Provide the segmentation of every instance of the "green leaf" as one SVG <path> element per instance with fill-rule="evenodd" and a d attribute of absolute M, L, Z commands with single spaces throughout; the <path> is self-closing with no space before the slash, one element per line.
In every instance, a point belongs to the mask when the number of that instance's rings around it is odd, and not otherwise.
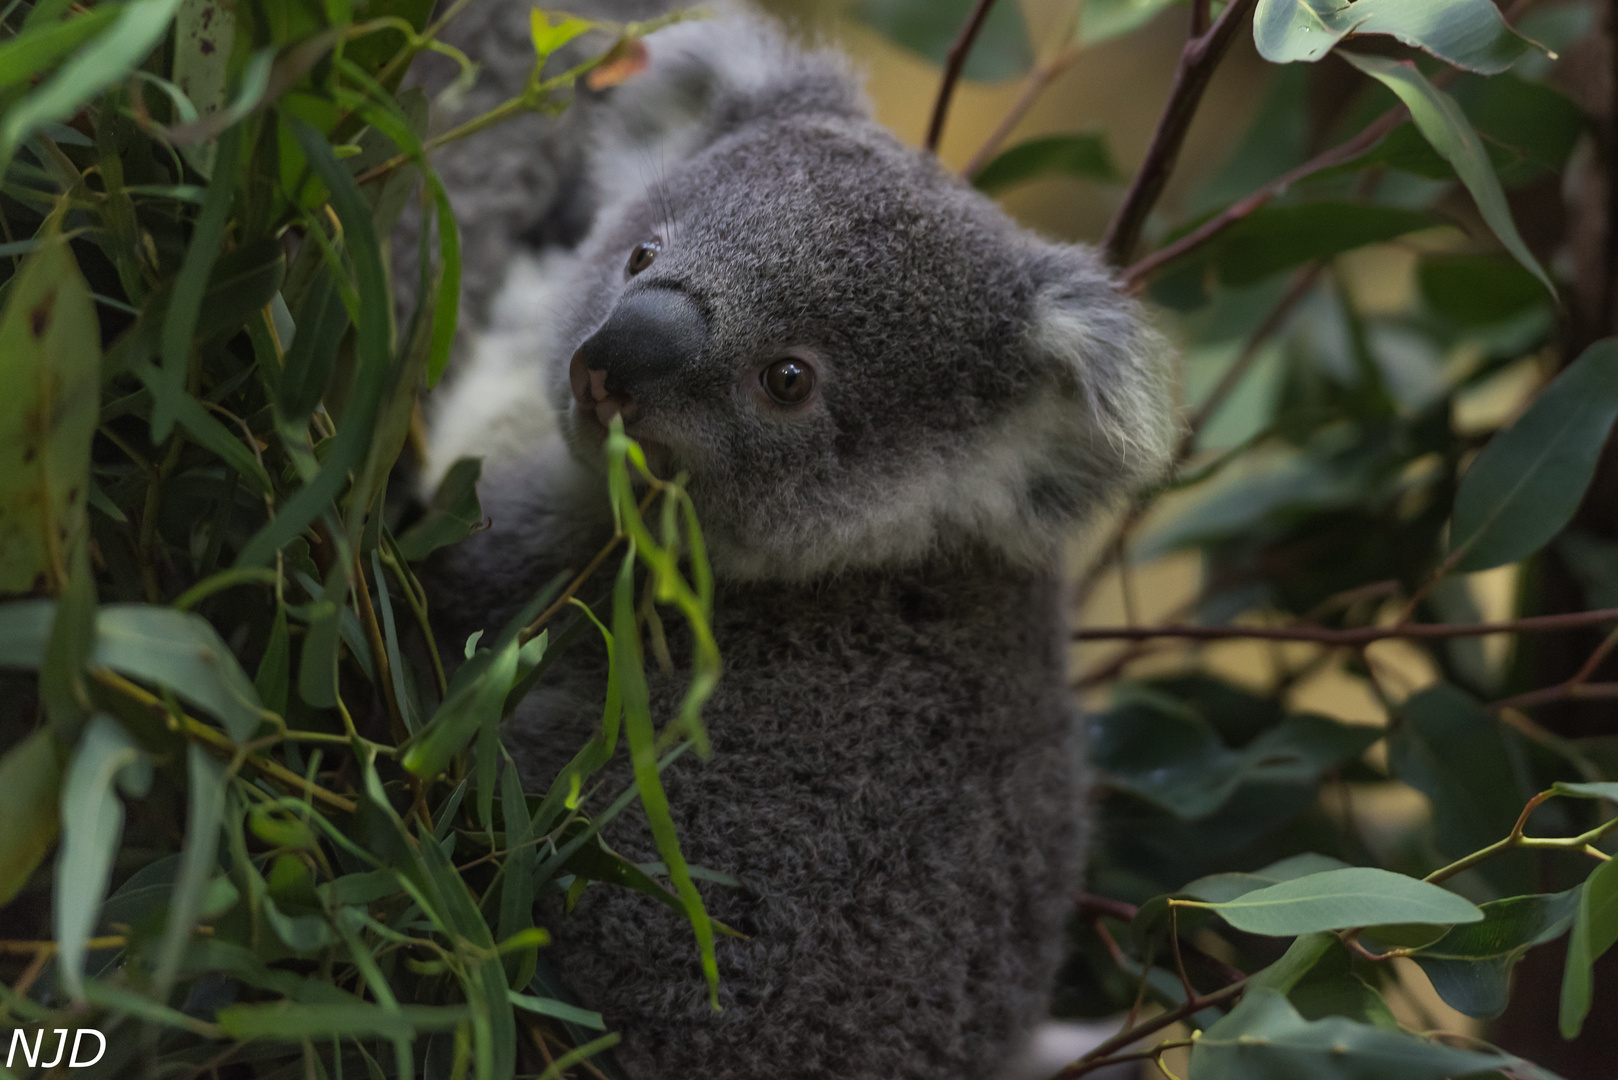
<path fill-rule="evenodd" d="M 1108 785 L 1138 795 L 1188 820 L 1201 819 L 1219 808 L 1245 783 L 1310 783 L 1331 767 L 1358 756 L 1382 735 L 1376 728 L 1342 724 L 1314 715 L 1290 716 L 1237 751 L 1225 746 L 1204 719 L 1189 707 L 1157 692 L 1136 690 L 1121 698 L 1120 705 L 1092 723 L 1092 754 Z"/>
<path fill-rule="evenodd" d="M 1559 1025 L 1562 1036 L 1570 1040 L 1578 1037 L 1590 1008 L 1593 990 L 1593 965 L 1618 939 L 1618 860 L 1609 860 L 1598 867 L 1584 883 L 1569 940 L 1560 999 Z"/>
<path fill-rule="evenodd" d="M 285 608 L 278 604 L 267 643 L 254 679 L 254 688 L 267 709 L 279 715 L 285 715 L 289 693 L 290 669 L 290 635 Z"/>
<path fill-rule="evenodd" d="M 1078 37 L 1085 45 L 1090 46 L 1130 33 L 1146 24 L 1175 2 L 1175 0 L 1083 0 Z"/>
<path fill-rule="evenodd" d="M 211 883 L 218 870 L 216 853 L 225 804 L 226 773 L 222 765 L 201 747 L 193 743 L 187 749 L 189 796 L 187 804 L 185 845 L 182 852 L 179 872 L 169 899 L 167 917 L 157 954 L 154 997 L 164 1001 L 173 983 Z"/>
<path fill-rule="evenodd" d="M 552 24 L 547 13 L 536 7 L 531 10 L 530 17 L 531 40 L 535 50 L 537 63 L 541 66 L 556 51 L 574 39 L 591 30 L 596 25 L 587 20 L 568 15 L 558 15 L 556 23 Z"/>
<path fill-rule="evenodd" d="M 233 8 L 214 0 L 182 0 L 175 17 L 172 80 L 203 117 L 215 114 L 226 107 L 228 78 L 235 37 L 235 13 Z M 217 148 L 215 144 L 206 143 L 187 147 L 189 159 L 205 174 L 212 174 Z"/>
<path fill-rule="evenodd" d="M 49 729 L 41 728 L 12 748 L 0 760 L 0 821 L 7 823 L 0 831 L 0 908 L 16 896 L 57 838 L 59 827 L 58 801 L 63 771 L 53 735 Z"/>
<path fill-rule="evenodd" d="M 237 1040 L 264 1039 L 295 1042 L 310 1038 L 333 1037 L 380 1037 L 392 1040 L 412 1040 L 417 1032 L 451 1030 L 468 1019 L 468 1009 L 464 1006 L 403 1006 L 396 1011 L 368 1003 L 307 1005 L 285 1001 L 266 1005 L 231 1005 L 217 1011 L 216 1022 L 227 1036 Z"/>
<path fill-rule="evenodd" d="M 1249 982 L 1249 992 L 1262 988 L 1281 993 L 1288 993 L 1339 941 L 1331 933 L 1317 932 L 1298 936 L 1279 960 L 1253 975 Z"/>
<path fill-rule="evenodd" d="M 512 1004 L 527 1011 L 597 1030 L 604 1030 L 605 1026 L 602 1016 L 598 1013 L 549 998 L 543 998 L 510 991 L 508 997 Z"/>
<path fill-rule="evenodd" d="M 1509 252 L 1555 296 L 1553 283 L 1520 237 L 1485 146 L 1456 102 L 1429 82 L 1412 64 L 1376 57 L 1345 53 L 1343 58 L 1393 91 L 1407 107 L 1417 128 L 1439 154 L 1448 160 L 1473 198 L 1482 217 Z M 1492 12 L 1494 4 L 1481 0 Z"/>
<path fill-rule="evenodd" d="M 1509 1069 L 1520 1065 L 1522 1060 L 1498 1050 L 1485 1052 L 1458 1049 L 1405 1032 L 1356 1022 L 1340 1016 L 1308 1022 L 1279 992 L 1263 987 L 1249 990 L 1241 1003 L 1220 1021 L 1205 1031 L 1193 1046 L 1190 1070 L 1197 1080 L 1407 1080 L 1441 1080 L 1498 1069 Z"/>
<path fill-rule="evenodd" d="M 285 354 L 284 365 L 278 381 L 277 405 L 283 423 L 303 424 L 325 393 L 330 381 L 340 343 L 349 325 L 348 314 L 331 267 L 323 264 L 313 281 L 300 297 L 293 318 L 297 328 Z"/>
<path fill-rule="evenodd" d="M 714 950 L 713 925 L 691 877 L 676 834 L 667 797 L 659 776 L 655 731 L 650 714 L 649 695 L 641 660 L 639 630 L 635 615 L 634 584 L 635 551 L 633 541 L 620 570 L 613 592 L 613 637 L 615 645 L 609 678 L 617 681 L 622 697 L 625 729 L 635 780 L 653 837 L 695 933 L 712 1004 L 718 1008 L 718 970 Z"/>
<path fill-rule="evenodd" d="M 128 366 L 151 392 L 155 403 L 154 418 L 160 409 L 181 426 L 199 443 L 219 456 L 239 475 L 245 477 L 260 494 L 271 494 L 274 489 L 267 473 L 255 454 L 242 440 L 239 434 L 228 428 L 182 387 L 171 383 L 160 369 L 145 361 L 131 358 Z"/>
<path fill-rule="evenodd" d="M 163 38 L 179 0 L 132 0 L 122 8 L 115 22 L 73 55 L 50 79 L 7 110 L 0 122 L 0 174 L 4 173 L 19 145 L 50 122 L 66 120 L 105 89 L 122 81 Z"/>
<path fill-rule="evenodd" d="M 461 458 L 453 464 L 439 483 L 422 518 L 398 537 L 398 550 L 410 562 L 420 561 L 439 548 L 462 540 L 481 524 L 483 515 L 476 488 L 481 472 L 481 459 Z"/>
<path fill-rule="evenodd" d="M 117 604 L 102 606 L 97 615 L 93 661 L 138 679 L 148 680 L 173 690 L 178 696 L 215 715 L 236 742 L 249 740 L 267 715 L 252 683 L 209 623 L 196 614 L 143 604 Z"/>
<path fill-rule="evenodd" d="M 235 175 L 240 165 L 239 142 L 241 129 L 231 126 L 219 138 L 214 172 L 170 296 L 160 331 L 161 386 L 169 391 L 160 395 L 154 385 L 155 400 L 151 420 L 151 432 L 154 443 L 167 439 L 177 418 L 177 399 L 183 394 L 196 328 L 209 278 L 220 249 L 234 199 Z"/>
<path fill-rule="evenodd" d="M 1239 219 L 1212 242 L 1203 257 L 1210 260 L 1221 281 L 1229 287 L 1251 284 L 1297 266 L 1432 227 L 1442 222 L 1425 212 L 1365 204 L 1324 202 L 1290 206 L 1269 206 Z"/>
<path fill-rule="evenodd" d="M 1110 158 L 1105 137 L 1103 133 L 1081 133 L 1032 139 L 1018 144 L 999 154 L 972 177 L 972 184 L 980 190 L 991 193 L 1046 175 L 1068 175 L 1104 181 L 1115 181 L 1119 175 Z"/>
<path fill-rule="evenodd" d="M 113 718 L 100 714 L 84 729 L 61 792 L 62 847 L 57 859 L 53 914 L 58 948 L 58 971 L 62 985 L 75 1000 L 85 999 L 84 968 L 88 941 L 94 929 L 122 835 L 125 814 L 114 785 L 133 796 L 145 795 L 152 778 L 152 762 Z"/>
<path fill-rule="evenodd" d="M 1423 299 L 1433 310 L 1463 326 L 1486 326 L 1510 320 L 1530 309 L 1545 304 L 1547 298 L 1540 283 L 1518 264 L 1500 257 L 1481 255 L 1435 255 L 1425 255 L 1418 266 L 1417 278 Z"/>
<path fill-rule="evenodd" d="M 1284 936 L 1365 926 L 1408 923 L 1455 924 L 1477 922 L 1484 917 L 1480 910 L 1462 897 L 1427 882 L 1377 868 L 1357 867 L 1320 872 L 1253 891 L 1230 901 L 1194 905 L 1216 911 L 1238 930 L 1272 936 Z"/>
<path fill-rule="evenodd" d="M 534 873 L 537 857 L 531 823 L 515 763 L 508 760 L 502 776 L 502 813 L 508 854 L 502 868 L 500 904 L 497 937 L 503 941 L 533 927 Z M 511 987 L 518 988 L 526 986 L 532 977 L 532 952 L 523 950 L 506 961 Z"/>
<path fill-rule="evenodd" d="M 1576 888 L 1561 893 L 1523 896 L 1482 904 L 1483 921 L 1453 928 L 1438 940 L 1412 954 L 1444 1002 L 1467 1016 L 1486 1018 L 1499 1015 L 1507 1005 L 1512 968 L 1527 949 L 1560 936 L 1572 924 L 1581 901 L 1582 889 Z"/>
<path fill-rule="evenodd" d="M 1349 0 L 1260 0 L 1254 14 L 1254 39 L 1261 56 L 1273 63 L 1319 60 L 1347 35 L 1385 34 L 1463 68 L 1486 74 L 1502 73 L 1527 49 L 1527 43 L 1508 26 L 1491 0 L 1358 0 L 1351 5 Z"/>
<path fill-rule="evenodd" d="M 66 571 L 69 551 L 86 529 L 91 441 L 97 423 L 100 356 L 98 325 L 90 294 L 66 240 L 55 237 L 30 256 L 9 284 L 0 321 L 0 439 L 0 593 L 33 591 L 55 581 Z"/>
<path fill-rule="evenodd" d="M 1559 795 L 1583 798 L 1598 798 L 1618 802 L 1618 782 L 1556 782 L 1552 789 Z"/>
<path fill-rule="evenodd" d="M 1400 722 L 1388 737 L 1389 763 L 1395 776 L 1425 794 L 1433 807 L 1437 850 L 1451 859 L 1488 845 L 1511 831 L 1526 795 L 1520 791 L 1516 770 L 1501 733 L 1500 724 L 1466 693 L 1448 684 L 1440 684 L 1407 699 L 1400 711 Z"/>
<path fill-rule="evenodd" d="M 370 447 L 390 368 L 391 300 L 368 207 L 347 170 L 338 161 L 319 132 L 298 120 L 290 125 L 309 162 L 331 191 L 331 202 L 342 225 L 347 250 L 353 262 L 360 304 L 356 341 L 357 368 L 351 397 L 343 412 L 342 423 L 313 480 L 305 484 L 240 551 L 236 566 L 263 565 L 331 506 Z"/>
<path fill-rule="evenodd" d="M 113 604 L 98 609 L 92 663 L 166 687 L 182 698 L 216 715 L 233 739 L 245 742 L 267 716 L 254 687 L 210 624 L 196 614 L 145 604 Z M 53 605 L 50 601 L 22 601 L 0 606 L 0 666 L 38 668 L 43 661 Z"/>
<path fill-rule="evenodd" d="M 0 90 L 27 81 L 47 69 L 103 29 L 121 11 L 118 5 L 109 3 L 97 6 L 73 18 L 25 29 L 23 33 L 0 45 Z"/>
<path fill-rule="evenodd" d="M 1183 887 L 1180 893 L 1211 902 L 1225 902 L 1272 885 L 1325 871 L 1348 868 L 1348 864 L 1331 857 L 1315 853 L 1305 853 L 1283 859 L 1257 871 L 1246 873 L 1220 873 L 1199 878 Z"/>
<path fill-rule="evenodd" d="M 977 0 L 862 0 L 852 9 L 855 17 L 870 25 L 901 46 L 941 66 L 974 7 Z M 996 81 L 1013 78 L 1028 72 L 1034 58 L 1022 14 L 1018 4 L 996 4 L 990 11 L 962 72 L 966 79 Z"/>
<path fill-rule="evenodd" d="M 502 714 L 504 702 L 516 675 L 519 647 L 514 640 L 496 650 L 480 651 L 481 663 L 476 659 L 467 665 L 474 673 L 464 679 L 459 672 L 449 694 L 405 753 L 402 763 L 407 770 L 424 779 L 437 776 L 484 725 L 497 724 Z"/>
<path fill-rule="evenodd" d="M 1618 340 L 1608 339 L 1595 343 L 1561 373 L 1511 428 L 1496 435 L 1462 476 L 1450 530 L 1450 550 L 1461 554 L 1454 568 L 1466 572 L 1488 569 L 1528 557 L 1547 543 L 1569 522 L 1591 481 L 1599 455 L 1618 412 Z"/>

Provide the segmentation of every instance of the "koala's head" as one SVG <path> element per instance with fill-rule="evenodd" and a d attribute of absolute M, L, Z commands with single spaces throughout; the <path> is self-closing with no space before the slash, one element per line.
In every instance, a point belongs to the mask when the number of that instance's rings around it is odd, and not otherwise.
<path fill-rule="evenodd" d="M 549 383 L 570 445 L 581 461 L 599 461 L 606 422 L 617 414 L 666 476 L 684 472 L 719 573 L 735 578 L 800 579 L 843 568 L 894 564 L 955 547 L 985 547 L 1020 561 L 1048 560 L 1061 537 L 1098 505 L 1154 476 L 1167 458 L 1175 430 L 1163 349 L 1090 250 L 1046 242 L 1016 227 L 995 205 L 857 113 L 753 100 L 754 116 L 738 110 L 639 192 L 609 202 L 580 251 Z"/>

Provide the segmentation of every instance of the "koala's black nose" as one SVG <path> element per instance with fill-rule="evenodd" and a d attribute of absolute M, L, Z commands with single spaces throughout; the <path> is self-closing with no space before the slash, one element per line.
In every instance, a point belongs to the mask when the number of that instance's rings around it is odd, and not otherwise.
<path fill-rule="evenodd" d="M 613 396 L 636 400 L 649 385 L 696 363 L 708 342 L 708 326 L 699 306 L 685 293 L 656 287 L 625 297 L 616 307 L 604 325 L 582 344 L 574 360 L 575 368 L 581 364 L 592 374 L 603 373 L 604 381 L 594 377 L 591 381 Z"/>

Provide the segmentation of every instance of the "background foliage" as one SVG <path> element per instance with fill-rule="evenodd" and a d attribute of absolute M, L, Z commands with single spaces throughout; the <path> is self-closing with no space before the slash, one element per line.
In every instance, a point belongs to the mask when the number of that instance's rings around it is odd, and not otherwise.
<path fill-rule="evenodd" d="M 591 881 L 638 889 L 689 914 L 695 947 L 711 957 L 714 930 L 670 828 L 657 772 L 673 755 L 705 748 L 698 710 L 720 661 L 702 650 L 681 716 L 648 715 L 640 633 L 658 603 L 705 635 L 710 587 L 695 520 L 677 484 L 648 479 L 633 444 L 614 441 L 613 496 L 623 536 L 577 579 L 552 583 L 513 624 L 465 644 L 465 663 L 444 663 L 413 564 L 476 526 L 476 463 L 458 465 L 425 509 L 387 490 L 411 448 L 416 397 L 445 371 L 458 317 L 457 223 L 427 154 L 506 117 L 564 107 L 579 77 L 600 88 L 634 74 L 648 25 L 620 27 L 535 15 L 536 73 L 522 96 L 453 130 L 429 134 L 425 96 L 400 87 L 412 59 L 429 49 L 470 64 L 436 38 L 462 4 L 160 0 L 0 5 L 0 591 L 17 595 L 0 606 L 0 1009 L 42 1053 L 9 1064 L 19 1078 L 51 1061 L 57 1027 L 99 1026 L 110 1037 L 99 1075 L 559 1077 L 614 1041 L 546 966 L 535 898 L 571 899 Z M 868 0 L 854 13 L 951 72 L 934 113 L 943 128 L 952 78 L 1023 78 L 1023 94 L 966 171 L 994 194 L 1055 173 L 1098 184 L 1116 204 L 1104 249 L 1182 342 L 1188 426 L 1175 476 L 1127 510 L 1080 579 L 1080 599 L 1110 588 L 1139 608 L 1131 567 L 1189 552 L 1201 565 L 1199 594 L 1165 621 L 1085 627 L 1077 687 L 1091 699 L 1104 824 L 1055 1004 L 1059 1016 L 1125 1014 L 1124 1031 L 1061 1075 L 1133 1061 L 1198 1077 L 1378 1077 L 1604 1075 L 1559 1050 L 1603 1007 L 1598 960 L 1618 938 L 1612 647 L 1618 640 L 1618 541 L 1605 443 L 1618 411 L 1618 349 L 1611 342 L 1618 246 L 1603 215 L 1580 233 L 1577 206 L 1606 197 L 1609 134 L 1568 94 L 1549 53 L 1602 37 L 1586 5 L 1478 0 L 1072 0 L 1066 32 L 1036 48 L 1011 0 Z M 1138 168 L 1122 169 L 1094 131 L 1008 139 L 1031 102 L 1087 51 L 1170 20 L 1190 28 L 1158 131 Z M 498 722 L 578 630 L 552 639 L 549 623 L 582 589 L 613 655 L 600 732 L 548 792 L 526 792 L 499 745 Z M 1159 203 L 1203 93 L 1234 40 L 1247 34 L 1275 70 L 1270 94 L 1222 168 L 1172 211 Z M 1353 259 L 1390 246 L 1412 253 L 1414 297 L 1397 309 L 1367 302 Z M 600 830 L 636 802 L 651 818 L 663 861 L 637 866 L 614 854 Z M 1301 690 L 1330 670 L 1373 701 L 1375 722 L 1303 708 Z M 389 239 L 412 199 L 424 208 L 420 281 L 395 287 Z M 1557 1003 L 1556 1033 L 1499 1023 L 1500 1050 L 1478 1038 L 1523 995 Z M 1217 649 L 1258 640 L 1271 649 L 1268 679 L 1232 679 Z M 598 793 L 589 781 L 623 736 L 637 786 Z M 1482 572 L 1517 566 L 1506 610 L 1484 623 Z M 565 72 L 549 55 L 594 29 L 595 60 Z M 1362 809 L 1403 791 L 1422 811 L 1377 822 Z M 1426 987 L 1461 1021 L 1444 1035 L 1419 1005 Z M 1568 205 L 1564 231 L 1544 227 L 1540 205 Z M 1475 416 L 1503 387 L 1520 407 Z"/>

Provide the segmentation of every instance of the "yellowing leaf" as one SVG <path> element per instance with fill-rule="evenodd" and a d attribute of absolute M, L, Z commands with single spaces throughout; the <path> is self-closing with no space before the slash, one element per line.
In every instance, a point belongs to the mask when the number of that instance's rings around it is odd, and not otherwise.
<path fill-rule="evenodd" d="M 595 24 L 587 20 L 568 15 L 561 15 L 558 22 L 553 26 L 547 13 L 535 7 L 531 12 L 531 35 L 538 63 L 542 64 L 556 51 L 574 39 L 593 28 Z"/>
<path fill-rule="evenodd" d="M 89 292 L 66 241 L 54 237 L 32 255 L 16 277 L 0 319 L 0 465 L 0 593 L 36 590 L 59 579 L 71 541 L 85 526 L 91 441 L 98 417 L 100 348 L 97 320 Z"/>

